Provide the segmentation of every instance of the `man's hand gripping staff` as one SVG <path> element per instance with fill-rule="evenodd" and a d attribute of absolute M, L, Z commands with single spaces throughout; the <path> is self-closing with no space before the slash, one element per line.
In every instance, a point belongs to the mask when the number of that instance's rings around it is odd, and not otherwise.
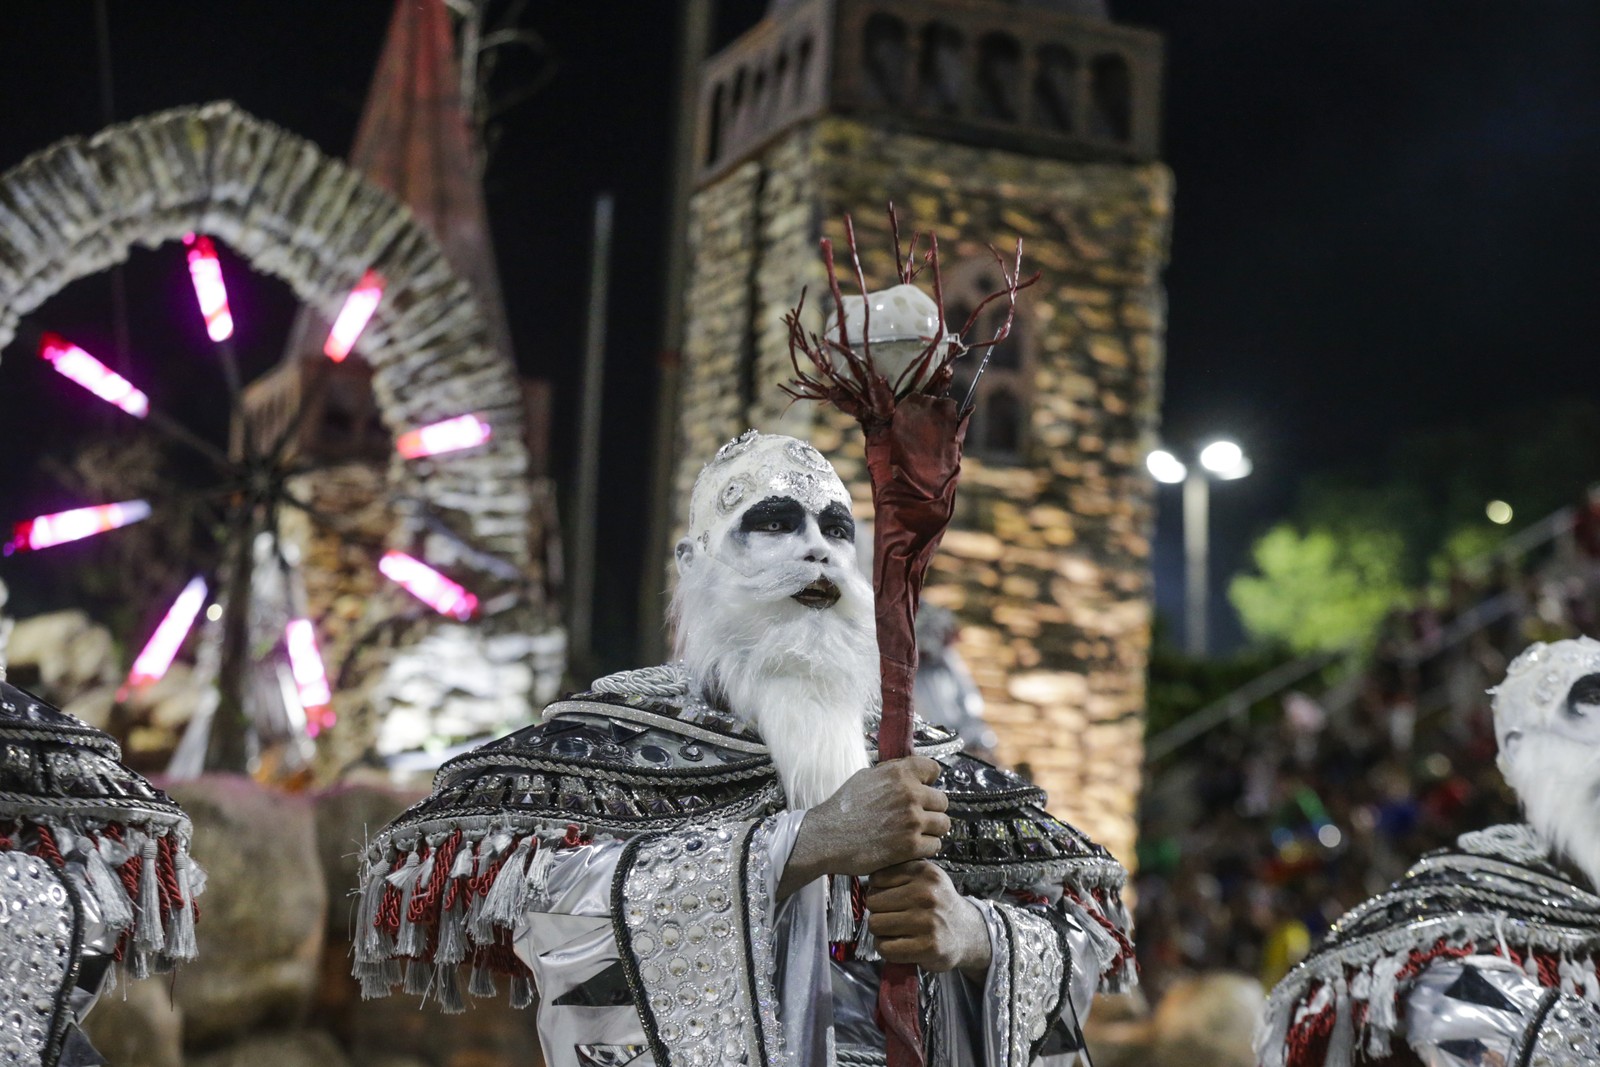
<path fill-rule="evenodd" d="M 933 861 L 950 826 L 946 794 L 930 785 L 941 773 L 938 762 L 916 755 L 883 763 L 856 773 L 829 799 L 806 814 L 779 886 L 780 898 L 823 875 L 870 876 L 866 901 L 879 953 L 889 962 L 913 964 L 929 971 L 965 970 L 980 974 L 989 964 L 989 945 L 983 921 L 976 908 L 955 890 L 947 875 Z"/>

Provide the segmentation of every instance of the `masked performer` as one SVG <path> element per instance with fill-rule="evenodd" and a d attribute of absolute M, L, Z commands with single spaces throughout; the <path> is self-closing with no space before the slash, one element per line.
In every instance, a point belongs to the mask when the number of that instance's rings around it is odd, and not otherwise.
<path fill-rule="evenodd" d="M 543 722 L 444 764 L 434 792 L 378 835 L 369 851 L 359 910 L 356 972 L 369 996 L 399 985 L 460 1011 L 459 966 L 470 970 L 469 993 L 493 995 L 493 973 L 509 976 L 513 1003 L 538 1002 L 540 1041 L 551 1066 L 882 1063 L 885 1038 L 874 1018 L 880 960 L 912 962 L 925 970 L 923 1012 L 931 1065 L 1021 1065 L 1078 1047 L 1092 992 L 1132 978 L 1119 866 L 1100 846 L 1043 812 L 1044 795 L 1013 775 L 964 756 L 953 733 L 919 723 L 913 757 L 874 765 L 878 679 L 871 588 L 855 567 L 850 495 L 823 456 L 802 441 L 750 432 L 725 446 L 700 474 L 692 495 L 689 532 L 676 548 L 680 581 L 675 604 L 679 663 L 610 676 L 546 710 Z"/>
<path fill-rule="evenodd" d="M 1267 1067 L 1338 1067 L 1354 1063 L 1547 1067 L 1600 1064 L 1600 806 L 1600 642 L 1584 638 L 1531 646 L 1513 662 L 1493 701 L 1500 770 L 1520 798 L 1527 821 L 1466 833 L 1452 847 L 1426 856 L 1391 888 L 1353 909 L 1334 926 L 1324 944 L 1274 989 L 1257 1053 Z"/>
<path fill-rule="evenodd" d="M 103 990 L 113 987 L 117 961 L 135 977 L 143 977 L 195 956 L 195 900 L 203 887 L 203 876 L 188 856 L 191 822 L 166 795 L 120 763 L 120 749 L 113 738 L 4 681 L 0 670 L 0 1063 L 42 1067 L 83 1067 L 105 1063 L 78 1027 Z"/>

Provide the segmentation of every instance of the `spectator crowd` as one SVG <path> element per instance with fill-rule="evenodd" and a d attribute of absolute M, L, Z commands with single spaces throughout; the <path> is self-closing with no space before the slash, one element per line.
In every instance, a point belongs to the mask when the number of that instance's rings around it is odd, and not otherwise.
<path fill-rule="evenodd" d="M 1463 831 L 1518 818 L 1513 797 L 1497 774 L 1488 689 L 1502 678 L 1507 662 L 1529 642 L 1600 633 L 1600 497 L 1592 497 L 1576 512 L 1553 517 L 1548 538 L 1517 556 L 1502 554 L 1475 580 L 1454 572 L 1434 599 L 1391 613 L 1355 667 L 1310 693 L 1294 690 L 1200 737 L 1148 768 L 1137 879 L 1138 943 L 1147 992 L 1152 1000 L 1185 975 L 1221 969 L 1254 974 L 1268 988 L 1305 954 L 1334 919 L 1399 876 L 1422 852 L 1447 844 Z"/>

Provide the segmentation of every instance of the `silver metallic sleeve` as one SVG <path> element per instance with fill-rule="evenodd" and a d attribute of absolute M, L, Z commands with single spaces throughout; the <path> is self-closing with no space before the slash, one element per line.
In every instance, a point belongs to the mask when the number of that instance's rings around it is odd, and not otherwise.
<path fill-rule="evenodd" d="M 990 933 L 991 962 L 984 990 L 985 1028 L 988 1044 L 985 1058 L 989 1067 L 1026 1067 L 1040 1054 L 1052 1029 L 1074 996 L 1071 989 L 1075 975 L 1062 913 L 990 900 L 974 899 Z M 1087 994 L 1092 996 L 1097 969 L 1091 971 Z"/>
<path fill-rule="evenodd" d="M 1588 1000 L 1543 985 L 1510 960 L 1496 955 L 1474 955 L 1432 964 L 1414 979 L 1404 996 L 1404 1026 L 1407 1043 L 1427 1067 L 1479 1067 L 1486 1064 L 1505 1064 L 1512 1067 L 1573 1067 L 1600 1062 L 1600 1008 Z"/>

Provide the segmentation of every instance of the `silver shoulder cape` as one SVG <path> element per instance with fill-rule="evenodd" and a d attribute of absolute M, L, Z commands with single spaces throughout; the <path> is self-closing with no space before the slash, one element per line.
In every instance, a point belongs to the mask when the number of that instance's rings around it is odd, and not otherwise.
<path fill-rule="evenodd" d="M 681 668 L 669 665 L 610 676 L 544 710 L 542 721 L 449 761 L 438 770 L 433 792 L 374 836 L 363 859 L 354 971 L 368 997 L 387 995 L 395 986 L 436 999 L 445 1011 L 462 1010 L 460 968 L 470 969 L 467 991 L 493 996 L 495 973 L 510 977 L 512 1004 L 525 1007 L 533 998 L 528 976 L 509 948 L 517 916 L 544 891 L 548 869 L 558 850 L 609 839 L 628 841 L 642 834 L 758 820 L 785 810 L 785 799 L 765 745 L 740 720 L 691 696 Z M 937 785 L 949 794 L 952 826 L 939 859 L 961 891 L 973 894 L 1028 890 L 1041 884 L 1059 885 L 1118 945 L 1102 986 L 1115 989 L 1134 978 L 1128 916 L 1120 898 L 1126 872 L 1102 846 L 1044 810 L 1044 793 L 1012 773 L 960 753 L 961 741 L 949 730 L 918 722 L 913 739 L 917 751 L 945 765 Z M 868 723 L 869 753 L 876 749 L 876 723 Z"/>
<path fill-rule="evenodd" d="M 1295 968 L 1271 991 L 1264 1027 L 1257 1035 L 1257 1056 L 1263 1067 L 1302 1067 L 1380 1062 L 1398 1052 L 1402 1002 L 1415 978 L 1434 963 L 1475 956 L 1500 956 L 1543 985 L 1599 1002 L 1600 897 L 1552 862 L 1549 845 L 1528 825 L 1510 824 L 1464 834 L 1453 847 L 1427 854 L 1389 888 L 1352 909 L 1334 925 L 1314 953 Z"/>

